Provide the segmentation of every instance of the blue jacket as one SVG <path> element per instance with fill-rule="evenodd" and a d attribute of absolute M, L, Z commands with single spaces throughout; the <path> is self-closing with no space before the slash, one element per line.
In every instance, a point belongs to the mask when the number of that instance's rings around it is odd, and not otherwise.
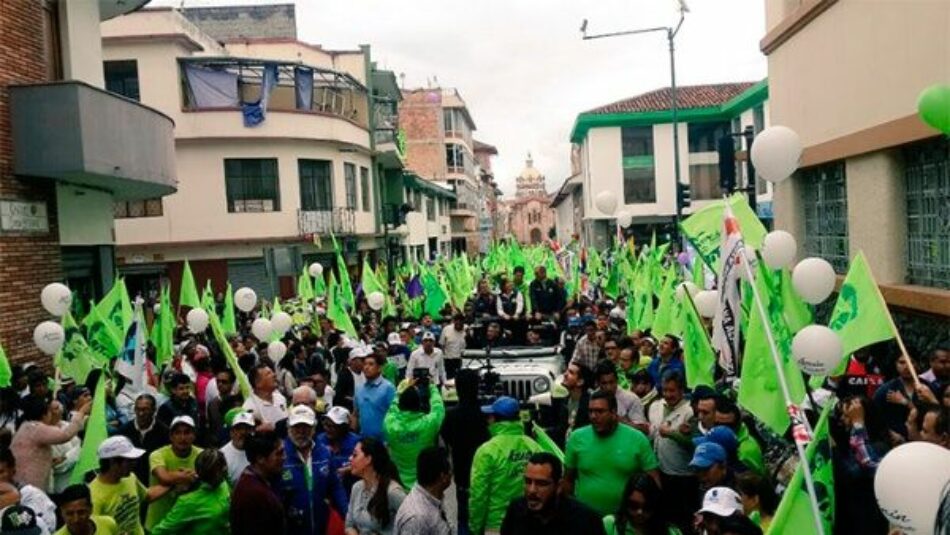
<path fill-rule="evenodd" d="M 349 459 L 361 437 L 357 434 L 353 432 L 350 432 L 342 439 L 340 452 L 335 454 L 330 450 L 330 462 L 331 470 L 337 473 L 340 468 L 349 463 Z M 317 445 L 325 447 L 329 452 L 329 441 L 326 433 L 320 433 L 316 438 Z"/>
<path fill-rule="evenodd" d="M 296 449 L 288 437 L 284 442 L 286 458 L 280 484 L 287 515 L 287 535 L 325 535 L 329 512 L 327 502 L 328 498 L 340 515 L 345 517 L 348 507 L 348 497 L 335 471 L 331 469 L 331 455 L 327 448 L 315 442 L 311 455 L 312 491 L 308 492 L 307 481 L 304 464 L 298 455 Z"/>

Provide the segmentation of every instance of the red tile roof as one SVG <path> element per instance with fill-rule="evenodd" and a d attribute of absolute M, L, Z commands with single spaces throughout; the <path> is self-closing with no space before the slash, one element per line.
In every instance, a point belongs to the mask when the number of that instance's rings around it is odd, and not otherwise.
<path fill-rule="evenodd" d="M 725 103 L 747 90 L 758 82 L 740 82 L 732 83 L 683 86 L 677 88 L 677 104 L 680 109 L 711 107 L 715 107 Z M 666 87 L 586 111 L 585 114 L 635 113 L 640 112 L 665 111 L 671 108 L 671 93 L 670 88 Z"/>

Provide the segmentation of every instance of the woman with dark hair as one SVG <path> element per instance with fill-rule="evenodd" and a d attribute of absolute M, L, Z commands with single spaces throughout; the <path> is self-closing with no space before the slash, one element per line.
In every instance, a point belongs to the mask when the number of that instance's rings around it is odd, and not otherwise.
<path fill-rule="evenodd" d="M 277 377 L 278 387 L 283 395 L 289 399 L 292 397 L 293 390 L 298 386 L 297 379 L 295 375 L 295 355 L 293 351 L 288 350 L 278 363 L 276 373 Z"/>
<path fill-rule="evenodd" d="M 224 484 L 227 468 L 225 457 L 219 450 L 213 448 L 204 450 L 195 459 L 195 471 L 198 478 L 192 491 L 178 497 L 169 513 L 152 529 L 151 535 L 171 535 L 181 533 L 200 535 L 218 535 L 229 533 L 230 490 L 228 485 Z"/>
<path fill-rule="evenodd" d="M 20 425 L 13 437 L 10 448 L 19 463 L 18 478 L 21 483 L 32 485 L 46 492 L 50 492 L 51 477 L 53 461 L 52 446 L 69 441 L 82 429 L 91 406 L 91 399 L 88 395 L 77 402 L 77 408 L 66 427 L 61 428 L 53 423 L 55 419 L 53 403 L 59 406 L 59 402 L 49 402 L 46 398 L 27 396 L 21 400 L 20 407 L 22 413 Z"/>
<path fill-rule="evenodd" d="M 368 535 L 372 534 L 391 535 L 393 531 L 393 523 L 396 513 L 407 494 L 401 485 L 397 470 L 386 447 L 382 442 L 372 438 L 364 438 L 356 446 L 350 460 L 352 474 L 361 479 L 352 487 L 350 503 L 345 522 L 346 535 Z"/>
<path fill-rule="evenodd" d="M 768 478 L 752 471 L 748 471 L 737 476 L 736 481 L 736 489 L 739 493 L 741 498 L 745 515 L 758 525 L 764 532 L 768 530 L 774 515 L 778 500 L 774 489 Z"/>
<path fill-rule="evenodd" d="M 655 480 L 647 474 L 640 473 L 632 476 L 627 482 L 624 489 L 620 506 L 616 514 L 604 517 L 604 525 L 607 535 L 680 535 L 681 531 L 664 520 L 661 510 L 661 491 Z"/>

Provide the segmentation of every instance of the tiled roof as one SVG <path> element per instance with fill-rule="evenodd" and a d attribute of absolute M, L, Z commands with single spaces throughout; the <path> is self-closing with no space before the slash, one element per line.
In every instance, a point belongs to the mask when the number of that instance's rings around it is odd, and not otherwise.
<path fill-rule="evenodd" d="M 758 82 L 739 82 L 734 83 L 682 86 L 677 88 L 677 104 L 679 109 L 713 107 L 723 104 L 739 95 Z M 668 87 L 656 90 L 589 110 L 583 113 L 597 115 L 601 114 L 646 112 L 670 110 L 672 106 L 671 91 Z"/>
<path fill-rule="evenodd" d="M 477 152 L 487 152 L 491 154 L 497 155 L 498 153 L 497 148 L 494 146 L 477 140 L 473 140 L 474 150 Z"/>
<path fill-rule="evenodd" d="M 297 35 L 296 31 L 295 8 L 293 4 L 276 4 L 274 5 L 206 7 L 198 8 L 185 8 L 182 13 L 203 31 L 215 39 L 221 41 L 269 38 L 283 38 L 296 39 Z"/>

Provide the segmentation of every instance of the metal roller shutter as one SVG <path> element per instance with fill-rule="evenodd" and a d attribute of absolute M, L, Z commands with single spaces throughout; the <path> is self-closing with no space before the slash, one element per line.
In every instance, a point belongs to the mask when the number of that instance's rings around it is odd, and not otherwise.
<path fill-rule="evenodd" d="M 272 300 L 274 296 L 274 291 L 267 273 L 264 258 L 256 259 L 228 260 L 228 278 L 232 285 L 233 290 L 243 287 L 248 287 L 254 290 L 260 299 Z"/>

